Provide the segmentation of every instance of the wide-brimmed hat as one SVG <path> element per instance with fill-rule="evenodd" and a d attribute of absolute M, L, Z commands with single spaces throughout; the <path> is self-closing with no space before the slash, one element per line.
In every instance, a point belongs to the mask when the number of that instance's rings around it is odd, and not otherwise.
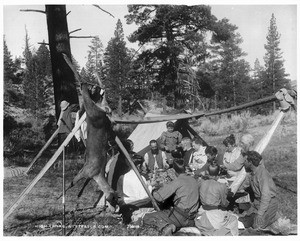
<path fill-rule="evenodd" d="M 61 110 L 66 110 L 69 105 L 69 102 L 68 102 L 64 100 L 62 102 L 61 100 L 60 108 L 61 106 Z"/>
<path fill-rule="evenodd" d="M 173 168 L 176 172 L 180 174 L 180 173 L 184 173 L 185 171 L 184 160 L 182 158 L 178 158 L 177 160 L 177 158 L 173 160 Z"/>

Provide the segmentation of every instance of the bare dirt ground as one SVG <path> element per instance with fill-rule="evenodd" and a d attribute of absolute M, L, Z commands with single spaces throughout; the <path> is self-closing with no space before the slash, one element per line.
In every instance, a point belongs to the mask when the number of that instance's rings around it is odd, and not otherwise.
<path fill-rule="evenodd" d="M 61 226 L 62 220 L 63 207 L 61 199 L 57 200 L 62 191 L 62 170 L 51 167 L 22 202 L 10 217 L 3 222 L 4 227 L 3 234 L 7 236 L 58 236 L 62 235 L 62 230 Z M 121 216 L 117 214 L 113 214 L 102 212 L 93 206 L 99 196 L 99 192 L 95 184 L 91 182 L 86 188 L 81 198 L 77 198 L 78 193 L 83 184 L 83 180 L 66 193 L 66 235 L 81 236 L 155 236 L 161 235 L 155 229 L 143 228 L 138 225 L 123 225 Z M 277 181 L 278 193 L 279 200 L 281 204 L 279 210 L 280 215 L 289 219 L 293 224 L 297 224 L 297 140 L 296 125 L 292 126 L 279 127 L 263 155 L 267 167 L 270 172 Z M 43 158 L 38 162 L 33 171 L 27 176 L 21 176 L 3 180 L 3 204 L 4 202 L 3 211 L 5 213 L 45 164 L 49 158 Z M 68 185 L 82 165 L 82 159 L 74 156 L 67 159 L 66 185 Z M 214 137 L 202 136 L 208 143 L 222 149 L 222 142 L 225 136 L 220 136 Z M 259 140 L 267 130 L 268 127 L 261 127 L 247 130 L 255 136 L 255 140 Z M 251 232 L 246 230 L 240 235 L 270 235 L 267 233 L 259 233 Z"/>

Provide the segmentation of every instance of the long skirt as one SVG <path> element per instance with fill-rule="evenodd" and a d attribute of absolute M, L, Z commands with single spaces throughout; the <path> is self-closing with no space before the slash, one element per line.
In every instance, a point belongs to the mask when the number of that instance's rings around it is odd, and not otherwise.
<path fill-rule="evenodd" d="M 238 234 L 238 221 L 236 216 L 227 211 L 217 210 L 211 210 L 207 211 L 205 210 L 201 207 L 198 212 L 198 216 L 195 221 L 195 223 L 196 227 L 200 230 L 201 234 L 207 236 L 237 236 Z"/>

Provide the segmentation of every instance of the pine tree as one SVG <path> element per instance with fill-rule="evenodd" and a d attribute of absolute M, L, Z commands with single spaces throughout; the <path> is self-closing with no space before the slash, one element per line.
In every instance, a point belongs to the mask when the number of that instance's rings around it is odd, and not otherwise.
<path fill-rule="evenodd" d="M 276 19 L 273 13 L 272 15 L 268 29 L 267 42 L 264 46 L 266 50 L 266 53 L 264 57 L 265 64 L 264 81 L 263 85 L 264 95 L 267 96 L 274 94 L 281 88 L 290 88 L 290 80 L 285 77 L 289 76 L 285 73 L 284 62 L 282 58 L 282 54 L 281 50 L 279 46 L 280 42 L 280 35 L 277 30 Z M 274 112 L 276 108 L 276 104 L 274 101 L 273 108 Z"/>
<path fill-rule="evenodd" d="M 39 63 L 38 70 L 38 75 L 41 81 L 41 95 L 40 93 L 41 98 L 39 102 L 38 108 L 43 109 L 45 108 L 45 112 L 46 111 L 54 105 L 54 93 L 52 75 L 51 59 L 49 50 L 46 46 L 44 41 L 43 40 L 43 44 L 41 44 L 37 51 L 36 56 Z"/>
<path fill-rule="evenodd" d="M 263 66 L 261 66 L 259 61 L 257 58 L 254 63 L 253 73 L 252 80 L 252 93 L 254 96 L 253 100 L 258 98 L 262 98 L 263 96 L 263 74 L 264 70 Z"/>
<path fill-rule="evenodd" d="M 25 47 L 23 53 L 24 62 L 26 66 L 26 68 L 27 68 L 30 61 L 32 57 L 31 46 L 29 42 L 30 38 L 29 39 L 28 33 L 26 27 L 25 28 Z"/>
<path fill-rule="evenodd" d="M 4 36 L 3 47 L 3 64 L 4 80 L 4 84 L 6 84 L 13 81 L 14 77 L 15 66 L 13 60 L 12 61 L 12 56 L 9 50 L 8 49 L 5 39 L 5 37 Z"/>
<path fill-rule="evenodd" d="M 4 79 L 3 77 L 4 83 L 4 101 L 6 102 L 10 101 L 11 94 L 10 94 L 12 90 L 12 84 L 15 77 L 14 75 L 15 69 L 15 65 L 14 65 L 10 51 L 9 51 L 5 40 L 5 36 L 4 35 L 3 50 L 3 69 Z"/>
<path fill-rule="evenodd" d="M 102 68 L 103 50 L 103 45 L 101 41 L 98 36 L 96 37 L 94 37 L 91 41 L 91 45 L 87 46 L 89 47 L 88 54 L 88 60 L 86 64 L 86 73 L 88 78 L 90 82 L 94 82 L 93 81 L 97 83 L 97 79 L 96 81 L 94 73 L 95 75 L 96 71 L 101 77 Z"/>
<path fill-rule="evenodd" d="M 223 104 L 223 106 L 218 106 L 221 108 L 228 108 L 246 102 L 250 99 L 249 88 L 249 83 L 250 79 L 249 77 L 250 65 L 243 58 L 246 54 L 241 50 L 240 44 L 244 41 L 240 35 L 237 31 L 238 27 L 229 23 L 228 19 L 223 19 L 222 24 L 230 33 L 230 37 L 228 40 L 224 41 L 219 44 L 215 44 L 212 48 L 213 57 L 211 63 L 214 74 L 213 82 L 214 90 L 218 93 L 219 103 Z"/>
<path fill-rule="evenodd" d="M 45 114 L 43 110 L 47 109 L 54 104 L 54 98 L 53 85 L 51 71 L 51 66 L 50 53 L 44 43 L 39 48 L 36 53 L 31 56 L 31 58 L 27 64 L 27 68 L 25 74 L 24 85 L 25 101 L 26 107 L 30 109 L 33 115 L 38 118 Z"/>
<path fill-rule="evenodd" d="M 226 40 L 229 36 L 227 29 L 223 27 L 222 23 L 218 22 L 216 17 L 212 15 L 210 6 L 200 5 L 193 6 L 181 5 L 129 5 L 128 8 L 129 13 L 126 17 L 129 24 L 134 23 L 140 26 L 129 38 L 129 41 L 134 42 L 138 41 L 140 45 L 149 44 L 152 46 L 141 53 L 139 57 L 144 63 L 147 69 L 151 70 L 151 74 L 154 80 L 153 85 L 161 94 L 170 99 L 169 103 L 173 104 L 175 108 L 180 108 L 184 98 L 183 99 L 181 88 L 183 84 L 179 77 L 182 65 L 182 59 L 186 51 L 195 47 L 195 38 L 202 44 L 206 38 L 204 33 L 211 32 L 211 42 L 217 42 Z M 205 55 L 205 48 L 195 55 L 197 59 L 204 60 L 203 55 Z"/>
<path fill-rule="evenodd" d="M 126 42 L 124 40 L 124 34 L 122 24 L 119 18 L 117 22 L 116 27 L 113 38 L 109 41 L 105 52 L 104 59 L 104 72 L 106 76 L 105 80 L 105 84 L 108 89 L 107 93 L 109 93 L 108 97 L 108 101 L 112 108 L 118 108 L 118 114 L 121 115 L 122 113 L 122 106 L 124 99 L 128 99 L 130 95 L 130 90 L 133 84 L 129 82 L 128 74 L 130 69 L 130 60 L 126 46 Z"/>

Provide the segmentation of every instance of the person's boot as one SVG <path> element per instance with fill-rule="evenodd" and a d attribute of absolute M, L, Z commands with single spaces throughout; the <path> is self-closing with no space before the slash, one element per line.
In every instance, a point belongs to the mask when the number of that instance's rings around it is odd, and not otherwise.
<path fill-rule="evenodd" d="M 175 231 L 176 230 L 176 226 L 174 224 L 170 224 L 168 225 L 164 228 L 163 228 L 162 232 L 162 236 L 172 236 L 172 235 Z"/>

